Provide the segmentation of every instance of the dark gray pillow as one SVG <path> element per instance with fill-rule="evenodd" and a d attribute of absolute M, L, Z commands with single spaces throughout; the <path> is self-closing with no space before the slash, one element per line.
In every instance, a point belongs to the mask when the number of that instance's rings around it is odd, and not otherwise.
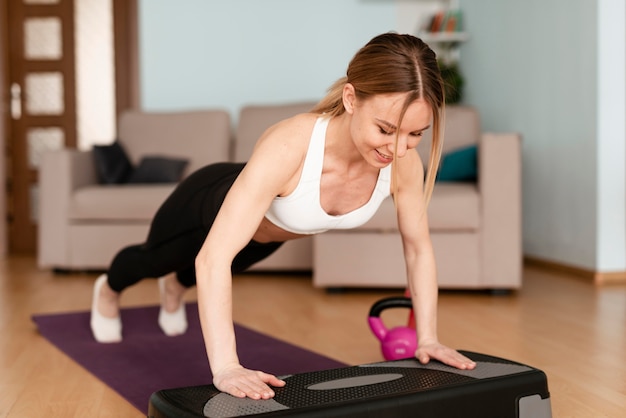
<path fill-rule="evenodd" d="M 118 184 L 126 182 L 132 171 L 133 167 L 122 145 L 116 140 L 113 144 L 107 145 L 94 145 L 92 152 L 99 182 L 105 184 Z"/>
<path fill-rule="evenodd" d="M 147 156 L 142 158 L 139 164 L 130 176 L 127 183 L 172 183 L 180 181 L 184 170 L 188 164 L 188 160 L 179 158 L 173 158 L 153 156 Z"/>

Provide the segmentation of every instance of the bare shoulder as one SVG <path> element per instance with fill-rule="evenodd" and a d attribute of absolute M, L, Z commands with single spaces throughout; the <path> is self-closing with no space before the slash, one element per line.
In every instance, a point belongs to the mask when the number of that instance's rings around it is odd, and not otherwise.
<path fill-rule="evenodd" d="M 268 128 L 257 142 L 251 157 L 242 174 L 249 181 L 257 182 L 261 181 L 269 187 L 273 184 L 275 188 L 272 192 L 276 195 L 284 195 L 294 188 L 297 183 L 302 166 L 304 162 L 314 125 L 318 115 L 306 113 L 298 115 L 284 120 Z"/>
<path fill-rule="evenodd" d="M 283 120 L 273 125 L 265 131 L 257 143 L 257 148 L 262 148 L 268 145 L 272 147 L 280 146 L 281 147 L 286 147 L 286 151 L 291 150 L 297 152 L 302 150 L 303 146 L 305 152 L 308 145 L 315 122 L 319 115 L 310 113 L 302 113 Z"/>
<path fill-rule="evenodd" d="M 424 167 L 421 159 L 417 151 L 414 149 L 408 151 L 404 157 L 398 159 L 398 176 L 400 189 L 403 184 L 411 185 L 418 184 L 422 184 L 424 180 Z"/>

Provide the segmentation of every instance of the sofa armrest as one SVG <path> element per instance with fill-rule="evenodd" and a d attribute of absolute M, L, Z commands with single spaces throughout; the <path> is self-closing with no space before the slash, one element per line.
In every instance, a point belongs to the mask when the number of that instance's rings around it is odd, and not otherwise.
<path fill-rule="evenodd" d="M 53 267 L 57 265 L 66 265 L 69 257 L 68 250 L 68 243 L 69 223 L 68 219 L 69 203 L 74 190 L 88 185 L 97 183 L 97 176 L 91 152 L 72 149 L 65 149 L 46 153 L 42 157 L 39 173 L 39 214 L 38 237 L 38 264 L 40 268 Z"/>
<path fill-rule="evenodd" d="M 478 160 L 479 189 L 482 201 L 482 262 L 483 268 L 482 277 L 491 287 L 516 288 L 521 287 L 522 261 L 522 228 L 521 205 L 522 194 L 521 187 L 521 137 L 517 134 L 509 133 L 503 134 L 485 133 L 480 137 Z"/>

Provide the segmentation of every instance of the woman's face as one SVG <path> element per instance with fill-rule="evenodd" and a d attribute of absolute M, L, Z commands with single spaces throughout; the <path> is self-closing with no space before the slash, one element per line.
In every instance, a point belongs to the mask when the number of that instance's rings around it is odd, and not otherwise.
<path fill-rule="evenodd" d="M 366 161 L 372 165 L 381 168 L 391 163 L 397 151 L 397 158 L 403 158 L 409 149 L 414 149 L 418 145 L 425 130 L 429 128 L 432 120 L 432 111 L 429 105 L 422 99 L 415 100 L 408 106 L 400 127 L 397 126 L 401 111 L 408 93 L 395 93 L 391 94 L 377 95 L 365 100 L 359 100 L 353 97 L 353 104 L 345 108 L 352 116 L 350 131 L 355 145 Z M 396 151 L 396 137 L 398 142 Z"/>

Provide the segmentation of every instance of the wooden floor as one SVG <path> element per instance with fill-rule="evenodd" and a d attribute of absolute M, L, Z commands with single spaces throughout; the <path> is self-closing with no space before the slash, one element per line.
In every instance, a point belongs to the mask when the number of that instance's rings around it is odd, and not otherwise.
<path fill-rule="evenodd" d="M 547 374 L 554 417 L 563 418 L 626 417 L 626 285 L 598 287 L 575 278 L 526 266 L 523 290 L 510 295 L 494 296 L 482 293 L 442 291 L 440 298 L 439 328 L 441 340 L 451 346 L 508 358 L 542 369 Z M 114 392 L 43 339 L 30 319 L 31 314 L 85 310 L 90 308 L 93 274 L 56 275 L 36 269 L 34 259 L 27 257 L 12 257 L 0 262 L 0 417 L 139 417 L 144 416 Z M 234 280 L 235 320 L 241 324 L 350 364 L 360 364 L 382 360 L 378 344 L 366 326 L 366 316 L 371 305 L 381 297 L 402 293 L 388 290 L 356 290 L 340 293 L 331 293 L 313 288 L 308 276 L 242 275 Z M 144 281 L 124 294 L 122 303 L 125 307 L 158 303 L 155 281 Z M 386 311 L 383 318 L 390 326 L 401 325 L 406 321 L 406 310 Z M 195 293 L 190 291 L 189 300 L 195 300 Z"/>

